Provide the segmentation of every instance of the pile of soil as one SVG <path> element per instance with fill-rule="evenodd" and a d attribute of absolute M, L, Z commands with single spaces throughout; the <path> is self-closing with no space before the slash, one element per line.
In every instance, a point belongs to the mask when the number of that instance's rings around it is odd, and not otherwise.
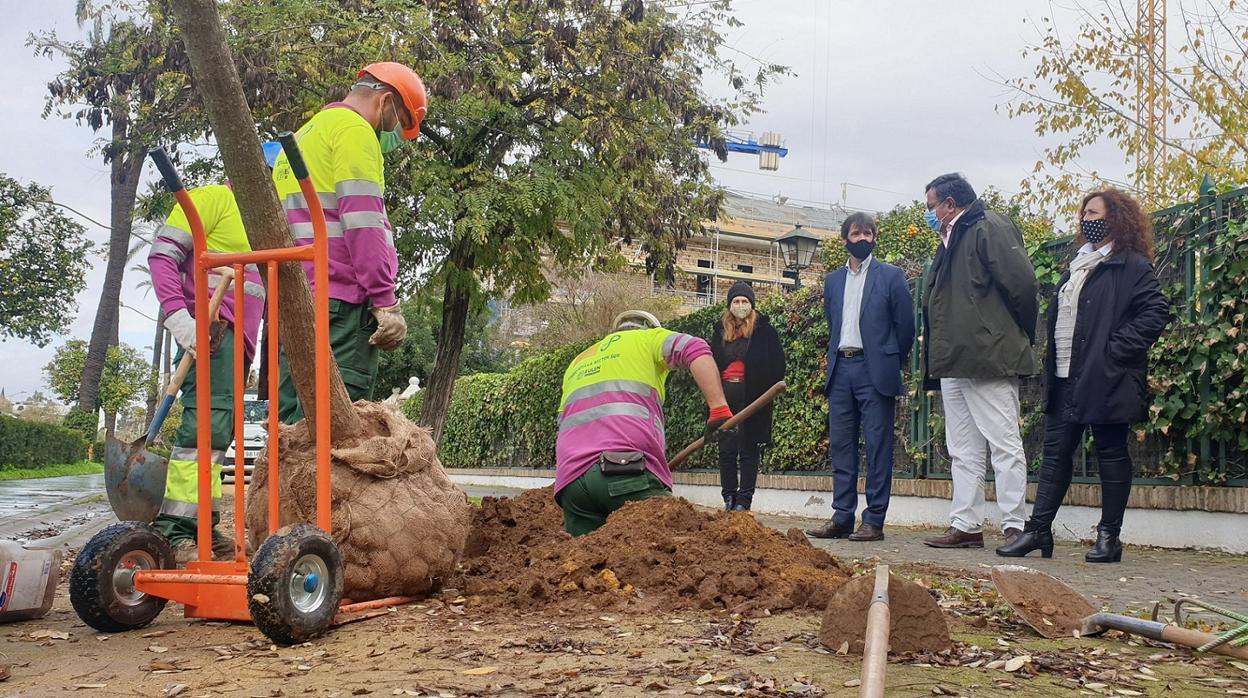
<path fill-rule="evenodd" d="M 896 577 L 889 577 L 890 644 L 890 652 L 901 653 L 947 650 L 952 647 L 948 625 L 936 600 L 928 590 L 913 582 Z M 830 649 L 839 650 L 846 641 L 850 655 L 863 653 L 868 611 L 874 591 L 875 574 L 857 576 L 842 586 L 830 599 L 824 613 L 820 633 L 820 642 Z"/>
<path fill-rule="evenodd" d="M 845 582 L 849 574 L 833 557 L 811 545 L 797 528 L 783 534 L 759 524 L 750 514 L 699 511 L 683 498 L 665 497 L 630 503 L 611 515 L 603 528 L 574 540 L 562 530 L 562 513 L 555 504 L 549 487 L 506 500 L 486 498 L 476 515 L 460 577 L 453 581 L 458 589 L 486 604 L 535 609 L 563 604 L 599 608 L 635 603 L 658 610 L 721 609 L 754 615 L 796 608 L 823 608 L 835 589 Z"/>
<path fill-rule="evenodd" d="M 361 401 L 354 404 L 364 425 L 363 435 L 332 447 L 332 531 L 345 565 L 344 597 L 357 602 L 391 596 L 416 596 L 438 588 L 456 569 L 467 539 L 472 510 L 464 493 L 450 481 L 436 456 L 436 447 L 428 430 L 413 424 L 390 405 Z M 280 465 L 280 525 L 315 521 L 316 468 L 314 440 L 303 422 L 281 428 L 278 437 Z M 267 536 L 268 449 L 259 456 L 248 491 L 246 512 L 249 542 L 257 550 Z"/>

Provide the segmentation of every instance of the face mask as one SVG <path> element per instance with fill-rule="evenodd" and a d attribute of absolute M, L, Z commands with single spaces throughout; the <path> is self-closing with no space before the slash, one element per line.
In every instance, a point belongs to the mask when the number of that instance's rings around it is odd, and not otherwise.
<path fill-rule="evenodd" d="M 864 260 L 871 255 L 875 245 L 874 241 L 862 240 L 846 243 L 847 250 L 855 259 Z"/>
<path fill-rule="evenodd" d="M 392 100 L 390 104 L 395 116 L 395 125 L 393 129 L 388 131 L 381 131 L 378 135 L 381 151 L 383 155 L 391 152 L 402 146 L 403 141 L 401 134 L 402 125 Z"/>
<path fill-rule="evenodd" d="M 753 310 L 752 306 L 747 305 L 743 306 L 739 305 L 730 306 L 730 311 L 736 318 L 744 320 Z"/>
<path fill-rule="evenodd" d="M 925 213 L 925 221 L 930 229 L 939 233 L 942 224 L 934 209 L 928 209 Z"/>
<path fill-rule="evenodd" d="M 1108 229 L 1107 222 L 1103 219 L 1099 220 L 1080 220 L 1080 226 L 1081 232 L 1086 240 L 1095 245 L 1103 241 L 1108 236 Z"/>

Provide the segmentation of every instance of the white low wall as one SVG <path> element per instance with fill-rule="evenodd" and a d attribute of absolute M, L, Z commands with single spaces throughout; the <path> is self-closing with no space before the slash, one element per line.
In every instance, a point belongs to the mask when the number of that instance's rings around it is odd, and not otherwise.
<path fill-rule="evenodd" d="M 1248 515 L 1132 508 L 1127 510 L 1122 535 L 1124 543 L 1179 549 L 1203 549 L 1248 555 Z M 762 514 L 822 519 L 831 517 L 831 493 L 806 490 L 761 489 L 756 492 L 752 506 L 754 511 Z M 900 526 L 944 528 L 948 525 L 949 501 L 939 498 L 904 496 L 893 496 L 890 501 L 887 524 Z M 1054 526 L 1055 538 L 1068 541 L 1088 540 L 1095 537 L 1094 529 L 1100 517 L 1100 509 L 1081 506 L 1062 506 Z M 460 484 L 502 488 L 527 489 L 544 487 L 554 483 L 551 477 L 519 477 L 482 474 L 450 474 L 451 479 Z M 696 504 L 716 508 L 724 506 L 718 486 L 676 484 L 675 493 Z M 989 519 L 985 527 L 1000 526 L 995 502 L 989 501 L 986 508 Z M 859 495 L 859 509 L 865 506 L 864 496 Z"/>

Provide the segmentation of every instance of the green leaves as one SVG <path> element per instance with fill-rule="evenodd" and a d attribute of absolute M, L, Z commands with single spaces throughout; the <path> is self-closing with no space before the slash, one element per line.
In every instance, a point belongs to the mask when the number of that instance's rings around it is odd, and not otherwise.
<path fill-rule="evenodd" d="M 75 297 L 85 286 L 86 259 L 92 248 L 82 225 L 71 219 L 53 205 L 50 191 L 36 184 L 24 185 L 0 173 L 0 280 L 0 337 L 25 339 L 39 346 L 47 346 L 53 335 L 65 332 L 75 316 Z"/>

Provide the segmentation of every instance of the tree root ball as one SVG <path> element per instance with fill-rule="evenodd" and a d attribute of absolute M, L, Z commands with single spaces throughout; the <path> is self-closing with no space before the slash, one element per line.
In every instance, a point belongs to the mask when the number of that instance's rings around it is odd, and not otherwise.
<path fill-rule="evenodd" d="M 904 653 L 945 650 L 952 646 L 947 623 L 937 601 L 927 589 L 908 580 L 893 576 L 889 580 L 889 599 L 890 621 L 889 650 L 894 653 Z M 835 651 L 848 641 L 848 654 L 857 655 L 863 653 L 868 611 L 874 590 L 874 574 L 867 574 L 853 578 L 834 593 L 826 606 L 819 636 L 821 644 Z"/>
<path fill-rule="evenodd" d="M 362 401 L 355 403 L 364 427 L 362 435 L 332 447 L 332 532 L 345 564 L 344 597 L 356 602 L 392 596 L 420 595 L 436 589 L 454 572 L 466 545 L 472 510 L 463 491 L 451 482 L 436 457 L 436 447 L 428 430 L 417 426 L 389 405 Z M 299 522 L 315 522 L 316 467 L 314 438 L 303 421 L 295 425 L 281 427 L 277 440 L 280 463 L 280 527 Z M 257 550 L 268 535 L 268 448 L 258 457 L 247 494 L 246 519 L 250 547 Z"/>

